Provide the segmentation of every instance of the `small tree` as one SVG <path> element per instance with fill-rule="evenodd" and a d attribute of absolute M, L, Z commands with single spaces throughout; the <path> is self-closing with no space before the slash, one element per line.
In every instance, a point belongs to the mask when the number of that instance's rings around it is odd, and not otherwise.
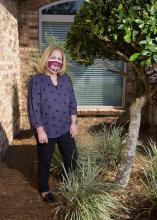
<path fill-rule="evenodd" d="M 125 152 L 123 160 L 119 167 L 119 171 L 117 175 L 117 181 L 120 185 L 125 186 L 127 185 L 131 171 L 135 154 L 141 119 L 141 112 L 143 107 L 150 98 L 154 95 L 157 90 L 156 83 L 153 83 L 157 77 L 154 75 L 149 77 L 146 73 L 146 67 L 150 67 L 157 62 L 157 4 L 156 0 L 86 0 L 76 17 L 73 25 L 69 33 L 67 41 L 67 47 L 70 51 L 74 59 L 75 59 L 79 62 L 86 64 L 92 64 L 94 59 L 99 57 L 113 59 L 119 59 L 131 65 L 133 72 L 131 76 L 134 82 L 135 87 L 134 96 L 130 108 L 130 119 L 128 139 L 125 148 Z"/>

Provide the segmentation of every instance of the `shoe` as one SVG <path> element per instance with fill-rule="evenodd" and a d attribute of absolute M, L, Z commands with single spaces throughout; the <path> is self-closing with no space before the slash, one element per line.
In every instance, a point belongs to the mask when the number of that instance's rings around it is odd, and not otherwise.
<path fill-rule="evenodd" d="M 44 201 L 48 203 L 50 203 L 54 202 L 54 198 L 52 193 L 50 192 L 47 193 L 43 196 L 41 196 L 43 200 Z"/>

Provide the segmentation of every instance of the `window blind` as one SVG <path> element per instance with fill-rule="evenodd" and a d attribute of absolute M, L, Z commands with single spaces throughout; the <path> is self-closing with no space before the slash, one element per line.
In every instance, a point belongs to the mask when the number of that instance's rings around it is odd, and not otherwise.
<path fill-rule="evenodd" d="M 119 70 L 123 70 L 124 66 L 123 62 L 115 60 L 108 60 L 96 59 L 93 65 L 86 67 L 83 65 L 78 65 L 75 61 L 71 61 L 70 64 L 73 75 L 73 83 L 74 89 L 76 96 L 78 105 L 83 106 L 122 106 L 123 86 L 123 76 L 117 73 Z M 72 23 L 70 22 L 63 22 L 43 21 L 42 24 L 42 43 L 45 43 L 45 34 L 46 32 L 49 36 L 53 36 L 62 41 L 66 39 L 68 32 Z"/>

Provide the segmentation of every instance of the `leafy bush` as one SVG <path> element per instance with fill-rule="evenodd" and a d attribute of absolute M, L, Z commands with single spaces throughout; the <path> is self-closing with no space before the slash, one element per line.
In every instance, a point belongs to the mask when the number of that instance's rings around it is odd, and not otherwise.
<path fill-rule="evenodd" d="M 101 175 L 102 171 L 100 167 L 92 162 L 91 161 L 90 157 L 88 157 L 87 163 L 83 164 L 79 164 L 75 172 L 67 173 L 64 168 L 65 176 L 61 185 L 58 195 L 58 205 L 53 211 L 59 219 L 70 220 L 100 220 L 98 219 L 109 220 L 113 219 L 117 214 L 117 210 L 125 208 L 108 192 L 103 181 L 102 182 Z"/>

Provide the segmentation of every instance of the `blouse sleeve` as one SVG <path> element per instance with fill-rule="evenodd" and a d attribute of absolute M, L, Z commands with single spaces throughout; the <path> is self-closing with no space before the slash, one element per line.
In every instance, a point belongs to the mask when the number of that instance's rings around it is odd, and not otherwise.
<path fill-rule="evenodd" d="M 70 106 L 69 107 L 70 115 L 77 115 L 77 104 L 74 92 L 72 82 L 70 76 L 69 78 L 68 76 L 69 80 L 70 84 L 69 82 L 70 86 L 69 85 L 70 89 Z"/>
<path fill-rule="evenodd" d="M 27 104 L 28 110 L 28 117 L 31 125 L 32 125 L 36 128 L 43 126 L 41 115 L 40 107 L 41 105 L 41 99 L 40 86 L 40 82 L 38 77 L 36 76 L 34 76 L 29 83 L 28 96 Z"/>

